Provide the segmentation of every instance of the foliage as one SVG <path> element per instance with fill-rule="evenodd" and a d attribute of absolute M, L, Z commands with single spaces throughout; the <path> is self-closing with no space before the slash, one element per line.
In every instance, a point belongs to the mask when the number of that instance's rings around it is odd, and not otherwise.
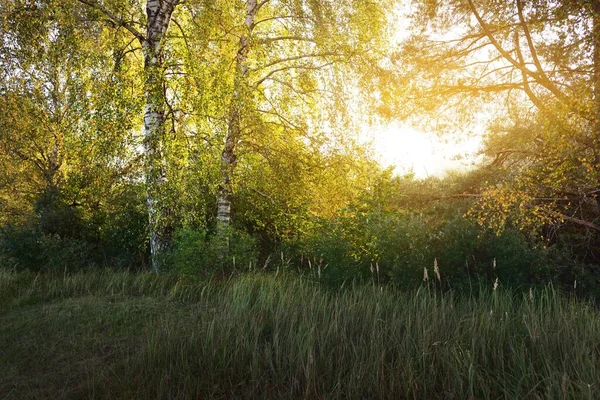
<path fill-rule="evenodd" d="M 257 247 L 256 240 L 245 232 L 230 226 L 217 234 L 184 228 L 175 233 L 175 248 L 167 255 L 168 264 L 172 265 L 175 271 L 187 277 L 229 273 L 236 269 L 252 269 L 257 267 Z"/>
<path fill-rule="evenodd" d="M 454 0 L 446 2 L 425 1 L 414 1 L 415 11 L 410 17 L 415 27 L 394 56 L 396 81 L 404 86 L 404 95 L 399 99 L 412 99 L 397 112 L 405 117 L 428 115 L 432 126 L 444 131 L 455 129 L 466 131 L 474 129 L 474 125 L 486 125 L 488 135 L 482 151 L 487 168 L 503 178 L 484 186 L 471 215 L 483 225 L 499 231 L 505 227 L 516 227 L 538 237 L 543 227 L 553 226 L 557 231 L 566 224 L 579 226 L 582 233 L 587 229 L 598 231 L 598 205 L 596 201 L 600 147 L 598 141 L 600 100 L 600 10 L 597 2 L 579 1 L 542 2 L 534 0 L 488 1 Z"/>
<path fill-rule="evenodd" d="M 37 200 L 35 207 L 36 212 L 23 223 L 5 223 L 0 230 L 0 260 L 5 267 L 13 267 L 19 270 L 26 269 L 37 271 L 70 271 L 92 266 L 110 266 L 116 268 L 140 268 L 146 261 L 146 215 L 139 205 L 139 199 L 134 191 L 122 193 L 111 199 L 116 202 L 115 207 L 90 212 L 65 201 L 64 195 L 56 190 L 48 190 Z"/>
<path fill-rule="evenodd" d="M 333 285 L 354 280 L 371 280 L 415 287 L 437 259 L 444 289 L 457 289 L 480 279 L 513 286 L 552 282 L 567 287 L 577 280 L 587 293 L 597 292 L 597 266 L 600 255 L 598 192 L 598 128 L 600 52 L 598 13 L 593 2 L 513 0 L 507 2 L 455 0 L 445 2 L 415 1 L 410 36 L 393 48 L 394 2 L 266 0 L 249 11 L 250 0 L 163 2 L 174 6 L 154 61 L 149 55 L 149 25 L 143 1 L 0 1 L 0 168 L 0 257 L 3 264 L 22 270 L 76 270 L 89 266 L 142 269 L 149 267 L 148 240 L 164 234 L 165 258 L 174 270 L 191 277 L 257 266 L 291 265 L 312 271 Z M 483 164 L 467 173 L 449 173 L 446 177 L 419 180 L 412 176 L 398 177 L 380 165 L 357 133 L 367 124 L 377 122 L 376 109 L 384 119 L 400 117 L 429 122 L 430 128 L 466 132 L 487 112 L 488 135 L 482 151 Z M 225 233 L 217 224 L 217 202 L 227 181 L 234 229 Z M 145 140 L 141 137 L 149 100 L 156 100 L 157 126 Z M 228 137 L 233 147 L 230 155 L 223 150 Z M 251 10 L 256 21 L 244 24 Z M 151 82 L 154 92 L 143 104 Z"/>
<path fill-rule="evenodd" d="M 497 278 L 507 286 L 549 282 L 549 277 L 541 270 L 548 268 L 553 269 L 552 262 L 544 250 L 533 246 L 521 232 L 514 230 L 505 230 L 499 235 L 492 231 L 482 229 L 474 222 L 458 214 L 443 215 L 439 207 L 433 207 L 424 213 L 405 212 L 369 213 L 351 215 L 332 221 L 326 221 L 298 247 L 303 259 L 303 267 L 320 268 L 323 279 L 335 285 L 356 279 L 371 280 L 377 283 L 392 282 L 408 287 L 416 287 L 422 280 L 425 267 L 429 270 L 430 280 L 436 280 L 433 270 L 434 262 L 438 264 L 441 275 L 441 286 L 447 288 L 468 288 L 470 283 L 479 281 L 492 282 Z"/>

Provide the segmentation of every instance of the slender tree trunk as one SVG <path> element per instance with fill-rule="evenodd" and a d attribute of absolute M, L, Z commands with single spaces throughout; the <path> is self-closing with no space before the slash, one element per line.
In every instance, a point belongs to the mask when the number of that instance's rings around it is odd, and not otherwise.
<path fill-rule="evenodd" d="M 592 40 L 593 46 L 593 77 L 594 99 L 594 110 L 596 121 L 596 134 L 600 137 L 600 2 L 595 1 L 592 2 L 593 24 Z"/>
<path fill-rule="evenodd" d="M 165 104 L 163 66 L 163 43 L 164 35 L 168 27 L 176 2 L 172 0 L 148 0 L 146 5 L 147 17 L 147 36 L 142 42 L 144 58 L 145 97 L 144 130 L 145 174 L 146 190 L 146 203 L 148 211 L 150 231 L 150 244 L 152 268 L 157 273 L 160 268 L 160 256 L 169 245 L 171 232 L 171 224 L 168 214 L 168 206 L 165 202 L 163 188 L 166 181 L 166 173 L 163 163 L 163 155 L 161 151 L 161 143 L 164 138 L 165 130 Z"/>
<path fill-rule="evenodd" d="M 169 204 L 165 204 L 164 187 L 166 180 L 166 174 L 163 154 L 161 154 L 161 143 L 164 139 L 165 127 L 165 97 L 163 89 L 165 82 L 163 72 L 163 46 L 164 36 L 170 24 L 172 13 L 181 0 L 146 0 L 146 14 L 147 18 L 145 35 L 129 22 L 125 20 L 96 0 L 78 0 L 79 2 L 97 10 L 103 14 L 117 25 L 123 27 L 136 37 L 141 42 L 144 59 L 144 82 L 145 94 L 144 129 L 144 168 L 146 188 L 146 202 L 149 219 L 151 262 L 153 270 L 158 273 L 160 266 L 160 255 L 169 246 L 172 227 L 169 215 Z"/>
<path fill-rule="evenodd" d="M 229 225 L 231 218 L 231 179 L 236 163 L 236 146 L 241 134 L 241 120 L 247 94 L 248 90 L 247 78 L 248 72 L 248 68 L 246 64 L 255 17 L 258 10 L 257 0 L 248 0 L 246 14 L 244 24 L 245 31 L 240 37 L 238 49 L 235 60 L 235 72 L 233 92 L 228 117 L 228 129 L 224 147 L 221 158 L 221 181 L 219 187 L 217 196 L 218 214 L 218 226 L 219 230 Z"/>
<path fill-rule="evenodd" d="M 600 170 L 600 2 L 592 2 L 592 35 L 593 57 L 593 77 L 592 75 L 594 126 L 593 138 L 594 148 L 594 159 L 596 171 Z M 598 211 L 600 212 L 600 196 L 596 193 L 596 203 Z M 600 189 L 600 181 L 598 187 Z"/>

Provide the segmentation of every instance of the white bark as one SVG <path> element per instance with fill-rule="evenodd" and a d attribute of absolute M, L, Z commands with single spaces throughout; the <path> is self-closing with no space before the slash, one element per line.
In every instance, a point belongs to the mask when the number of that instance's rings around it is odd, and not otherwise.
<path fill-rule="evenodd" d="M 168 206 L 161 197 L 162 189 L 166 180 L 166 173 L 163 166 L 163 156 L 161 152 L 161 142 L 164 138 L 165 128 L 165 101 L 163 89 L 164 80 L 163 71 L 163 45 L 164 35 L 168 28 L 174 8 L 177 4 L 177 0 L 148 0 L 146 8 L 147 18 L 147 34 L 142 43 L 144 58 L 145 95 L 146 101 L 144 119 L 144 144 L 145 162 L 146 202 L 149 217 L 151 261 L 153 270 L 158 273 L 160 266 L 160 256 L 169 247 L 171 228 L 168 218 Z"/>
<path fill-rule="evenodd" d="M 167 216 L 169 208 L 161 198 L 162 186 L 166 180 L 166 176 L 160 146 L 161 142 L 164 138 L 165 126 L 165 100 L 163 90 L 164 79 L 163 72 L 163 46 L 164 36 L 169 26 L 174 9 L 179 4 L 181 0 L 147 0 L 146 7 L 147 22 L 145 35 L 128 22 L 122 19 L 115 13 L 96 0 L 77 0 L 81 3 L 98 10 L 115 23 L 125 28 L 141 42 L 144 58 L 144 79 L 146 104 L 144 114 L 144 147 L 146 194 L 146 203 L 149 217 L 151 258 L 152 268 L 158 273 L 160 254 L 169 246 L 171 226 Z"/>
<path fill-rule="evenodd" d="M 592 10 L 593 16 L 592 18 L 593 22 L 592 34 L 593 52 L 593 83 L 595 107 L 594 111 L 596 114 L 596 122 L 598 126 L 598 134 L 600 134 L 600 2 L 593 2 Z"/>
<path fill-rule="evenodd" d="M 248 86 L 247 82 L 248 68 L 246 63 L 250 46 L 250 42 L 257 12 L 259 7 L 256 0 L 248 0 L 244 23 L 245 31 L 240 37 L 238 49 L 235 60 L 236 65 L 233 90 L 228 117 L 228 129 L 224 147 L 221 158 L 221 182 L 219 188 L 217 197 L 218 213 L 217 217 L 219 226 L 224 227 L 229 225 L 231 218 L 231 179 L 236 163 L 236 146 L 241 134 L 241 120 L 244 106 L 245 96 Z"/>

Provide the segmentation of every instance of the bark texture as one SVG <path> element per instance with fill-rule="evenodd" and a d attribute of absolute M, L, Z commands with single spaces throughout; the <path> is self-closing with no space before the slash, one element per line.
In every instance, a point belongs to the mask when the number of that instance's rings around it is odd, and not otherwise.
<path fill-rule="evenodd" d="M 144 57 L 144 79 L 145 99 L 144 122 L 144 148 L 146 195 L 146 202 L 149 219 L 149 225 L 151 260 L 152 267 L 157 273 L 160 268 L 160 255 L 169 245 L 171 237 L 172 227 L 169 217 L 169 205 L 165 203 L 163 186 L 166 181 L 166 174 L 163 155 L 161 151 L 161 143 L 164 139 L 165 128 L 164 61 L 163 53 L 164 37 L 171 21 L 172 13 L 181 0 L 146 0 L 146 14 L 147 20 L 144 33 L 137 30 L 135 26 L 124 20 L 115 13 L 96 0 L 78 0 L 79 2 L 97 10 L 114 23 L 127 29 L 141 44 Z"/>
<path fill-rule="evenodd" d="M 246 14 L 244 22 L 244 31 L 240 38 L 237 52 L 235 60 L 235 72 L 233 92 L 228 115 L 228 125 L 227 134 L 224 147 L 221 158 L 221 181 L 219 186 L 217 198 L 218 212 L 217 216 L 219 228 L 225 227 L 229 225 L 231 218 L 231 212 L 232 176 L 236 163 L 236 145 L 241 135 L 241 122 L 244 105 L 248 88 L 247 79 L 248 72 L 247 61 L 250 44 L 255 21 L 255 17 L 259 7 L 256 0 L 248 0 Z"/>
<path fill-rule="evenodd" d="M 593 2 L 593 30 L 592 34 L 593 40 L 593 65 L 594 70 L 593 75 L 594 99 L 596 123 L 599 128 L 597 133 L 600 133 L 600 2 Z"/>
<path fill-rule="evenodd" d="M 158 273 L 160 266 L 160 255 L 168 248 L 172 230 L 168 215 L 168 206 L 162 197 L 164 184 L 166 180 L 166 173 L 161 152 L 161 143 L 164 138 L 165 128 L 165 104 L 163 68 L 163 40 L 171 19 L 172 14 L 177 3 L 177 0 L 148 0 L 146 5 L 147 23 L 147 35 L 142 41 L 142 46 L 144 57 L 145 106 L 144 121 L 145 182 L 147 190 L 146 195 L 146 203 L 148 211 L 150 231 L 150 244 L 152 268 Z"/>

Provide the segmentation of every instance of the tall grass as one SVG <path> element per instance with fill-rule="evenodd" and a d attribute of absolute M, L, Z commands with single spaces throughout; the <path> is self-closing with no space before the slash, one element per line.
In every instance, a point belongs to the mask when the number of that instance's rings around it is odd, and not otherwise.
<path fill-rule="evenodd" d="M 115 271 L 106 269 L 60 275 L 53 274 L 33 273 L 27 271 L 15 272 L 0 268 L 0 309 L 47 302 L 52 300 L 86 296 L 149 296 L 168 299 L 178 299 L 184 301 L 192 301 L 200 299 L 202 291 L 212 289 L 208 283 L 202 284 L 195 284 L 187 283 L 175 275 L 159 275 L 152 273 L 133 273 L 126 271 Z"/>
<path fill-rule="evenodd" d="M 147 298 L 171 305 L 126 333 L 135 339 L 131 347 L 114 356 L 110 362 L 89 371 L 84 385 L 67 392 L 74 396 L 93 398 L 398 398 L 480 399 L 499 398 L 600 398 L 600 314 L 586 303 L 563 297 L 550 288 L 522 295 L 511 292 L 481 288 L 477 296 L 464 297 L 451 293 L 440 294 L 427 287 L 407 293 L 391 287 L 357 286 L 338 291 L 328 290 L 306 279 L 258 274 L 240 276 L 225 282 L 185 284 L 173 277 L 119 273 L 88 273 L 56 278 L 2 272 L 0 278 L 0 299 L 5 304 L 4 319 L 9 322 L 18 319 L 22 308 L 71 301 L 75 298 L 100 300 L 107 295 L 127 308 L 134 299 Z M 22 329 L 29 322 L 19 319 Z M 96 328 L 90 322 L 89 333 Z M 140 312 L 139 305 L 130 312 Z"/>

